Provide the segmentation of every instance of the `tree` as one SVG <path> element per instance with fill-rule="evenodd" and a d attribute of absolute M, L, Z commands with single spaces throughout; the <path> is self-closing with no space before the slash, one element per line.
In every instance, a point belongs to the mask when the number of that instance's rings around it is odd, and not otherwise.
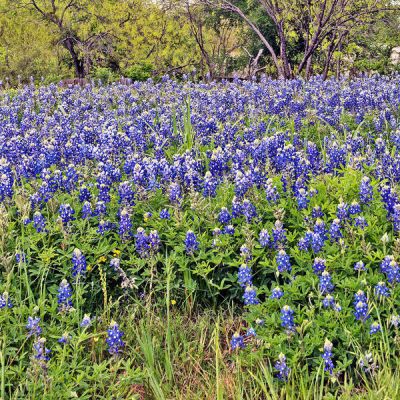
<path fill-rule="evenodd" d="M 111 48 L 111 44 L 113 35 L 111 20 L 115 15 L 111 18 L 101 14 L 104 1 L 91 0 L 11 0 L 8 3 L 8 9 L 13 10 L 20 9 L 29 10 L 31 14 L 36 16 L 39 22 L 44 22 L 56 39 L 56 44 L 61 46 L 66 49 L 70 56 L 74 69 L 76 77 L 81 78 L 87 74 L 90 68 L 91 62 L 91 54 L 99 48 Z M 122 5 L 126 5 L 124 14 L 120 20 L 120 24 L 124 23 L 128 20 L 130 15 L 128 10 L 132 5 L 126 1 L 121 1 L 119 7 L 120 10 Z"/>
<path fill-rule="evenodd" d="M 263 35 L 256 22 L 245 12 L 242 1 L 228 0 L 205 0 L 210 7 L 223 9 L 236 14 L 255 32 L 269 53 L 280 77 L 289 78 L 304 72 L 307 78 L 311 74 L 314 58 L 324 43 L 329 42 L 326 52 L 326 62 L 325 69 L 329 68 L 333 54 L 338 49 L 345 38 L 351 36 L 357 29 L 366 27 L 382 17 L 384 12 L 399 8 L 387 0 L 254 0 L 267 17 L 272 21 L 279 46 L 278 52 L 274 47 L 270 39 Z M 298 60 L 293 59 L 288 52 L 288 45 L 295 40 L 302 42 L 302 51 Z"/>

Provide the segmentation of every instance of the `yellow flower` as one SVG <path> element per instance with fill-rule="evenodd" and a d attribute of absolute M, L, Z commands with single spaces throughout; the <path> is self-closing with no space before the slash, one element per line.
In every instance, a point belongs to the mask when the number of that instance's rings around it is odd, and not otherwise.
<path fill-rule="evenodd" d="M 113 255 L 116 256 L 120 255 L 121 253 L 122 252 L 118 249 L 114 249 L 113 251 Z"/>
<path fill-rule="evenodd" d="M 171 300 L 171 304 L 174 305 L 176 304 L 176 300 Z"/>
<path fill-rule="evenodd" d="M 97 262 L 100 263 L 106 262 L 107 258 L 104 256 L 102 256 L 98 258 Z"/>
<path fill-rule="evenodd" d="M 90 272 L 93 268 L 93 266 L 92 265 L 88 265 L 87 267 L 87 271 Z"/>

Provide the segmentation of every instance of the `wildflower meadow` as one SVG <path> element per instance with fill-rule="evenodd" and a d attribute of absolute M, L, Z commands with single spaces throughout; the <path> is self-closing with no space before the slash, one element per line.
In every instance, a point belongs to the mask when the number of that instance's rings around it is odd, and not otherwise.
<path fill-rule="evenodd" d="M 52 84 L 37 86 L 33 83 L 0 92 L 0 399 L 9 399 L 347 399 L 400 399 L 400 75 L 344 79 L 276 80 L 263 76 L 249 80 L 193 81 L 185 76 L 181 82 L 166 76 L 159 80 L 105 84 L 92 81 L 82 86 Z"/>

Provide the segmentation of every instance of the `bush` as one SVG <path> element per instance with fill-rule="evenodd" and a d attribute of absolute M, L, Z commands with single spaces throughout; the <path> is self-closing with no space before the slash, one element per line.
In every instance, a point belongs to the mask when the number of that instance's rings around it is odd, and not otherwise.
<path fill-rule="evenodd" d="M 133 65 L 125 70 L 124 75 L 126 78 L 130 78 L 134 81 L 145 81 L 150 78 L 151 78 L 154 67 L 151 63 L 144 61 Z"/>

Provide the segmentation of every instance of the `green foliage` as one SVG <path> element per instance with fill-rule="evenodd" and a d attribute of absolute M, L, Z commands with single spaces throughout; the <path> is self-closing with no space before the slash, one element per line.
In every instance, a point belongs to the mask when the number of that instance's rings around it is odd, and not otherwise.
<path fill-rule="evenodd" d="M 103 84 L 107 84 L 113 82 L 117 77 L 115 73 L 109 68 L 105 67 L 95 67 L 94 72 L 93 70 L 92 77 L 96 80 L 100 80 Z"/>
<path fill-rule="evenodd" d="M 149 62 L 141 62 L 127 68 L 124 72 L 124 76 L 133 80 L 134 81 L 144 81 L 152 77 L 152 73 L 154 69 L 154 66 Z"/>

